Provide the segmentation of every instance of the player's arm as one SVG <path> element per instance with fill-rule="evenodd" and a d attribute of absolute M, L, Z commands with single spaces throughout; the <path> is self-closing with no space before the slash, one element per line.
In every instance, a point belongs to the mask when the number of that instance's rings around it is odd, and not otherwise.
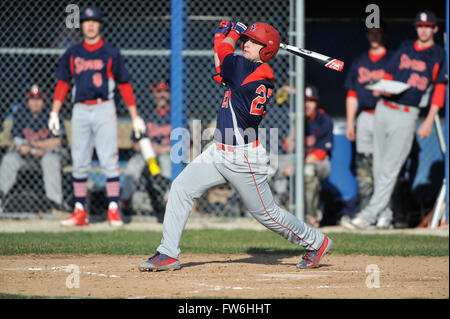
<path fill-rule="evenodd" d="M 418 129 L 417 133 L 422 139 L 430 136 L 434 122 L 435 117 L 438 113 L 440 109 L 444 107 L 445 101 L 445 95 L 447 79 L 446 72 L 444 71 L 448 68 L 445 67 L 446 63 L 443 56 L 439 64 L 439 68 L 432 79 L 435 84 L 434 91 L 431 99 L 429 111 L 425 119 Z"/>
<path fill-rule="evenodd" d="M 358 105 L 358 101 L 357 97 L 356 92 L 352 90 L 348 90 L 348 93 L 346 99 L 346 135 L 347 139 L 351 141 L 355 141 L 355 128 L 354 123 L 357 111 Z"/>

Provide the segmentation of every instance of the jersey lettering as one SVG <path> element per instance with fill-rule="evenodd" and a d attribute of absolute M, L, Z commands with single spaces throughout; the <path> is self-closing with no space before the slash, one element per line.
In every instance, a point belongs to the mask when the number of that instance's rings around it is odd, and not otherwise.
<path fill-rule="evenodd" d="M 80 57 L 76 57 L 74 60 L 75 69 L 75 73 L 78 74 L 84 71 L 93 70 L 101 70 L 104 66 L 104 62 L 100 59 L 90 60 L 86 60 Z"/>
<path fill-rule="evenodd" d="M 420 76 L 417 73 L 413 72 L 410 76 L 407 83 L 412 87 L 416 87 L 418 89 L 422 91 L 425 91 L 427 87 L 428 81 L 428 79 L 424 76 Z"/>
<path fill-rule="evenodd" d="M 102 75 L 101 73 L 97 72 L 95 73 L 94 73 L 92 77 L 93 77 L 93 84 L 97 87 L 101 87 L 103 82 Z"/>
<path fill-rule="evenodd" d="M 358 70 L 358 83 L 363 84 L 361 83 L 366 83 L 372 80 L 376 81 L 383 78 L 385 71 L 382 69 L 374 70 L 370 70 L 367 68 L 363 67 L 359 67 Z"/>
<path fill-rule="evenodd" d="M 416 71 L 423 72 L 426 70 L 426 63 L 422 61 L 413 59 L 411 59 L 404 53 L 401 55 L 399 69 L 411 69 Z"/>
<path fill-rule="evenodd" d="M 250 114 L 255 115 L 261 115 L 264 111 L 264 107 L 267 100 L 271 97 L 272 93 L 272 89 L 267 90 L 265 85 L 261 84 L 256 90 L 257 97 L 253 99 L 250 110 Z"/>
<path fill-rule="evenodd" d="M 223 108 L 227 108 L 228 107 L 228 103 L 230 98 L 231 92 L 229 89 L 225 94 L 223 100 L 221 107 Z"/>

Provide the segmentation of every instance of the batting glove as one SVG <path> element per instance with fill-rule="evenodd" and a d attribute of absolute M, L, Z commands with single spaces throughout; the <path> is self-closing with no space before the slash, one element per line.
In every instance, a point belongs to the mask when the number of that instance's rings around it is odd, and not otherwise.
<path fill-rule="evenodd" d="M 232 28 L 233 27 L 233 23 L 230 21 L 226 20 L 222 20 L 219 25 L 216 29 L 215 31 L 216 35 L 218 33 L 224 34 L 226 36 Z"/>
<path fill-rule="evenodd" d="M 51 112 L 49 117 L 48 126 L 50 131 L 55 135 L 59 135 L 60 125 L 59 117 L 57 112 Z"/>
<path fill-rule="evenodd" d="M 247 30 L 247 26 L 241 22 L 236 22 L 233 27 L 232 29 L 237 33 L 240 35 L 246 32 Z"/>
<path fill-rule="evenodd" d="M 139 139 L 140 139 L 143 134 L 144 136 L 145 130 L 146 132 L 146 127 L 144 122 L 140 116 L 138 116 L 133 120 L 132 125 L 133 123 L 133 130 L 136 138 Z"/>

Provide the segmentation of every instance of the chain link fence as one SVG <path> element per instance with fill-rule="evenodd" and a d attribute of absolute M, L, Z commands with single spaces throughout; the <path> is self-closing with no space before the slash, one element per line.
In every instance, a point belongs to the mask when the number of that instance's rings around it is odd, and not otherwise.
<path fill-rule="evenodd" d="M 30 154 L 20 159 L 7 155 L 14 152 L 13 125 L 25 119 L 22 111 L 28 107 L 25 96 L 36 83 L 45 96 L 43 113 L 49 111 L 56 82 L 55 73 L 59 59 L 68 47 L 82 41 L 81 31 L 72 15 L 89 4 L 100 8 L 103 14 L 102 37 L 121 50 L 130 73 L 139 111 L 146 121 L 150 137 L 160 143 L 170 143 L 170 126 L 165 111 L 155 112 L 159 107 L 164 108 L 170 105 L 170 97 L 163 94 L 170 91 L 171 65 L 171 1 L 78 1 L 70 2 L 45 0 L 41 1 L 6 0 L 0 2 L 0 159 L 8 174 L 0 183 L 1 199 L 0 213 L 25 215 L 56 210 L 71 212 L 73 204 L 70 147 L 72 96 L 70 89 L 61 111 L 65 130 L 57 156 L 44 165 L 41 157 Z M 186 125 L 193 133 L 200 132 L 203 150 L 212 140 L 212 130 L 206 130 L 214 127 L 217 109 L 226 90 L 211 79 L 215 72 L 213 54 L 213 33 L 220 20 L 224 18 L 249 24 L 258 21 L 269 23 L 278 30 L 284 43 L 294 43 L 294 22 L 295 0 L 270 1 L 266 0 L 230 1 L 213 2 L 202 0 L 185 1 L 183 46 L 183 106 L 186 112 Z M 131 135 L 131 125 L 127 109 L 120 95 L 117 91 L 115 99 L 119 122 L 119 157 L 122 200 L 125 214 L 154 216 L 156 206 L 162 204 L 167 197 L 171 174 L 166 155 L 158 159 L 165 173 L 156 180 L 146 173 L 146 169 L 135 163 L 140 155 L 134 150 Z M 365 47 L 366 41 L 362 30 L 355 41 L 348 41 L 348 33 L 361 29 L 361 22 L 335 21 L 331 29 L 329 21 L 307 20 L 306 33 L 306 47 L 319 52 L 328 47 L 330 55 L 343 59 L 348 67 L 360 47 Z M 343 85 L 345 74 L 330 73 L 313 64 L 306 63 L 306 82 L 318 86 L 325 105 L 319 105 L 332 115 L 334 121 L 341 121 L 345 115 L 345 92 Z M 279 156 L 289 155 L 281 141 L 289 133 L 294 115 L 293 99 L 285 96 L 275 96 L 267 109 L 267 115 L 262 122 L 267 149 L 275 148 Z M 237 193 L 229 186 L 221 186 L 210 190 L 195 203 L 193 215 L 204 217 L 246 216 L 246 212 Z M 95 152 L 88 182 L 88 209 L 91 220 L 104 220 L 106 211 L 105 178 L 101 172 Z M 275 89 L 293 83 L 294 57 L 280 51 L 270 64 L 275 73 Z M 288 209 L 292 209 L 293 181 L 274 174 L 269 177 L 276 200 Z M 429 158 L 422 158 L 425 164 L 440 160 L 437 138 L 424 144 L 420 154 L 437 154 Z M 39 132 L 45 129 L 46 121 L 43 127 L 32 128 L 33 138 L 39 138 Z M 425 177 L 414 184 L 415 189 L 427 181 Z M 398 27 L 410 28 L 409 20 Z M 328 41 L 323 37 L 325 28 Z M 54 163 L 61 163 L 57 170 Z M 46 172 L 45 165 L 52 168 Z"/>
<path fill-rule="evenodd" d="M 33 127 L 34 135 L 44 132 L 46 121 L 42 119 L 48 116 L 56 83 L 55 73 L 60 57 L 68 47 L 82 41 L 82 34 L 75 15 L 87 5 L 95 5 L 101 9 L 104 19 L 101 31 L 103 39 L 119 48 L 124 56 L 132 81 L 140 114 L 146 121 L 150 137 L 160 143 L 169 143 L 170 125 L 165 114 L 166 119 L 155 119 L 155 109 L 170 106 L 170 97 L 160 98 L 154 88 L 170 88 L 171 3 L 162 1 L 132 1 L 125 3 L 110 1 L 78 1 L 74 4 L 51 1 L 1 1 L 0 39 L 1 123 L 1 156 L 6 174 L 1 182 L 2 200 L 2 213 L 26 213 L 47 212 L 55 208 L 71 211 L 73 203 L 73 194 L 70 159 L 72 94 L 70 89 L 60 112 L 65 124 L 65 133 L 62 137 L 61 146 L 55 156 L 54 162 L 61 162 L 60 169 L 44 169 L 43 157 L 32 155 L 17 156 L 17 151 L 14 147 L 14 136 L 23 134 L 16 126 L 30 128 L 29 119 L 22 116 L 30 106 L 25 96 L 34 84 L 38 85 L 45 98 L 39 126 Z M 186 109 L 186 127 L 200 128 L 202 135 L 202 149 L 212 140 L 207 128 L 214 128 L 217 107 L 221 103 L 225 89 L 211 79 L 215 71 L 213 61 L 213 33 L 222 18 L 238 20 L 247 24 L 258 21 L 270 23 L 278 29 L 284 41 L 288 41 L 290 0 L 279 1 L 276 6 L 270 6 L 270 1 L 254 1 L 246 2 L 226 1 L 221 3 L 197 0 L 185 1 L 184 16 L 185 21 L 183 57 L 184 69 L 184 79 L 183 104 Z M 140 155 L 134 151 L 131 136 L 131 125 L 126 106 L 118 92 L 115 99 L 119 122 L 119 160 L 121 172 L 122 199 L 128 214 L 154 215 L 154 201 L 164 201 L 167 196 L 170 172 L 154 182 L 136 160 Z M 196 202 L 193 214 L 201 216 L 245 216 L 245 210 L 234 190 L 228 186 L 221 186 L 211 190 Z M 107 205 L 105 194 L 105 178 L 101 172 L 95 152 L 88 180 L 88 209 L 92 219 L 98 214 L 103 219 Z M 266 127 L 280 127 L 281 122 L 288 131 L 289 103 L 285 102 L 269 113 L 272 122 L 265 121 Z M 276 87 L 281 87 L 286 80 L 289 67 L 289 56 L 280 54 L 271 64 L 275 72 Z M 159 158 L 161 167 L 167 167 L 167 155 Z M 61 188 L 56 185 L 49 186 L 54 179 L 60 180 Z M 155 193 L 164 193 L 159 197 L 150 196 Z M 19 159 L 21 165 L 10 165 Z M 155 187 L 149 189 L 149 182 Z M 26 140 L 30 137 L 20 136 Z"/>

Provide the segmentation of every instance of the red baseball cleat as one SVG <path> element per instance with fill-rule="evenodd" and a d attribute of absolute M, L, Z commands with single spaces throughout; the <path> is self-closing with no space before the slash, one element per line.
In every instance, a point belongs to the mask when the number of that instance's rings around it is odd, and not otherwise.
<path fill-rule="evenodd" d="M 107 218 L 110 225 L 116 227 L 121 226 L 124 224 L 120 216 L 119 211 L 118 209 L 108 209 L 107 214 Z"/>
<path fill-rule="evenodd" d="M 89 225 L 89 222 L 87 216 L 87 212 L 84 210 L 77 208 L 75 208 L 75 210 L 73 214 L 68 219 L 61 221 L 61 225 L 64 226 L 85 226 Z"/>

